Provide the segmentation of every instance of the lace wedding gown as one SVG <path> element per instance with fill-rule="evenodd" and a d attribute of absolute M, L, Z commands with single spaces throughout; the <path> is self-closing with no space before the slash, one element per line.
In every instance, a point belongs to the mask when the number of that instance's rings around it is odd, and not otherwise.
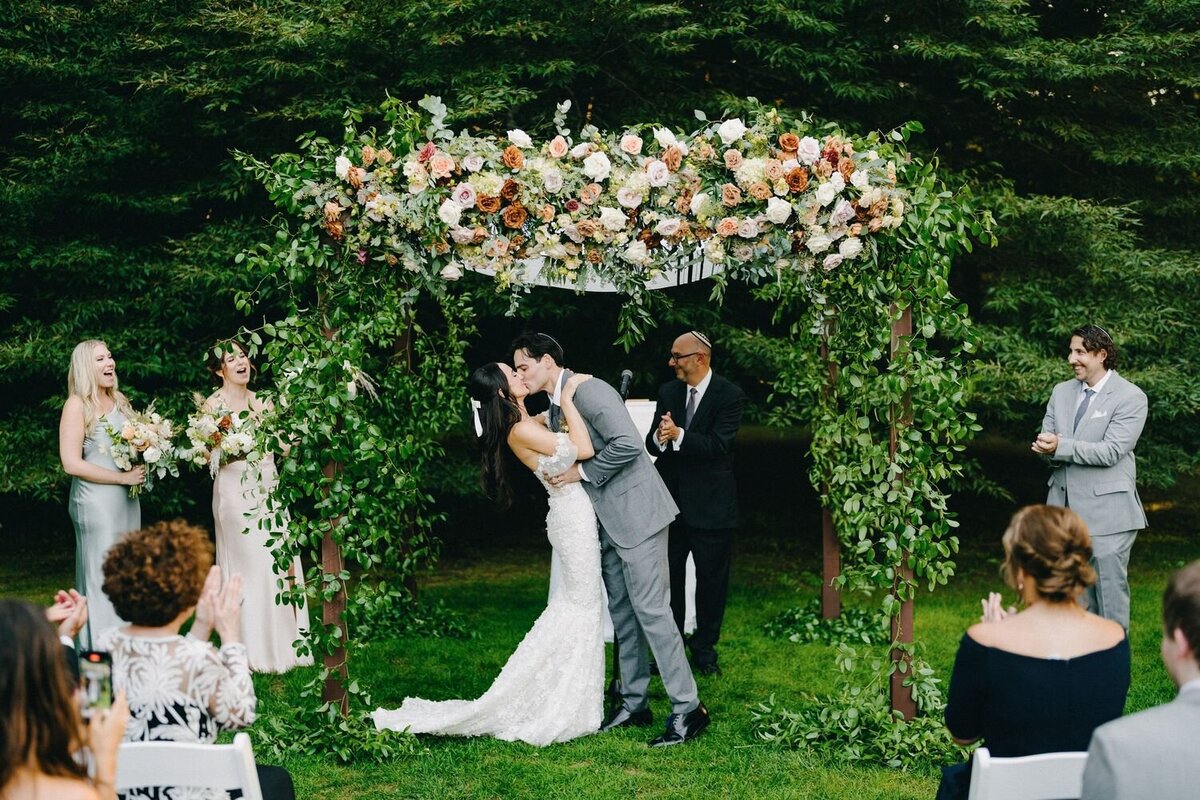
<path fill-rule="evenodd" d="M 600 553 L 595 513 L 586 492 L 578 482 L 554 489 L 542 479 L 542 473 L 556 475 L 573 465 L 577 452 L 565 433 L 557 433 L 558 445 L 554 455 L 539 457 L 537 475 L 549 493 L 548 539 L 563 563 L 563 590 L 556 594 L 504 666 L 491 687 L 479 699 L 434 701 L 408 697 L 397 710 L 378 709 L 372 714 L 377 728 L 446 735 L 485 736 L 543 746 L 595 732 L 602 722 L 604 667 Z"/>

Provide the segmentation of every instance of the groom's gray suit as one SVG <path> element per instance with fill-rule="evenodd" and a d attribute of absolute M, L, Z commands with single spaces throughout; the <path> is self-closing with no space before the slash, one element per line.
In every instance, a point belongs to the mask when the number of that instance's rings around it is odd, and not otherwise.
<path fill-rule="evenodd" d="M 1126 568 L 1136 533 L 1148 523 L 1136 488 L 1136 464 L 1134 450 L 1147 418 L 1147 396 L 1135 385 L 1112 370 L 1074 427 L 1084 382 L 1072 379 L 1055 386 L 1048 404 L 1041 430 L 1059 435 L 1057 450 L 1049 457 L 1054 470 L 1049 479 L 1048 505 L 1068 506 L 1084 520 L 1092 537 L 1093 563 L 1098 572 L 1098 582 L 1084 596 L 1090 610 L 1129 627 L 1129 592 Z"/>
<path fill-rule="evenodd" d="M 609 609 L 620 651 L 623 704 L 631 713 L 647 709 L 650 674 L 646 646 L 653 652 L 674 713 L 688 713 L 699 706 L 697 690 L 671 610 L 667 560 L 667 529 L 679 510 L 643 448 L 641 437 L 619 395 L 609 384 L 594 378 L 578 386 L 573 400 L 587 426 L 596 455 L 583 463 L 584 484 L 599 518 L 603 577 L 609 600 Z M 552 403 L 549 414 L 550 430 L 561 430 L 562 410 Z M 560 388 L 573 373 L 563 369 Z"/>

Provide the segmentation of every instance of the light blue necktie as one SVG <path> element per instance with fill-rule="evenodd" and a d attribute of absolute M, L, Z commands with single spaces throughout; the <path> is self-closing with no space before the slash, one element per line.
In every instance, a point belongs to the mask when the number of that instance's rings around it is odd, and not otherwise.
<path fill-rule="evenodd" d="M 1073 432 L 1077 429 L 1080 422 L 1086 413 L 1090 404 L 1091 400 L 1096 391 L 1091 388 L 1084 388 L 1085 395 L 1076 412 L 1074 419 Z"/>

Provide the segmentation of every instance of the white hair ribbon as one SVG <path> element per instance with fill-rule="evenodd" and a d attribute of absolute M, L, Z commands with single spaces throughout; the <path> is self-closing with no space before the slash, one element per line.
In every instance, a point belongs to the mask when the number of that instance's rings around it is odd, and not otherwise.
<path fill-rule="evenodd" d="M 481 403 L 477 400 L 471 400 L 474 425 L 474 427 L 477 437 L 483 437 L 483 428 L 480 416 Z"/>

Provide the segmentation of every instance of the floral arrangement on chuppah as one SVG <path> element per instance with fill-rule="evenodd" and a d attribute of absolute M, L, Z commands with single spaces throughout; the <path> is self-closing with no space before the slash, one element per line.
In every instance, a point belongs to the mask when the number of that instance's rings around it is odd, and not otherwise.
<path fill-rule="evenodd" d="M 555 120 L 556 136 L 540 142 L 518 128 L 501 138 L 446 130 L 446 110 L 437 98 L 426 98 L 420 105 L 432 114 L 425 143 L 398 154 L 368 135 L 330 158 L 327 174 L 312 177 L 293 198 L 306 214 L 364 264 L 373 259 L 416 273 L 434 266 L 440 280 L 456 280 L 467 270 L 482 269 L 495 273 L 501 288 L 518 288 L 530 260 L 539 263 L 542 280 L 581 287 L 587 278 L 599 278 L 629 293 L 700 250 L 707 261 L 742 277 L 769 277 L 780 269 L 836 270 L 874 258 L 877 235 L 902 225 L 907 192 L 897 186 L 900 133 L 853 138 L 835 132 L 818 135 L 809 123 L 787 123 L 775 109 L 758 106 L 753 118 L 708 122 L 689 134 L 651 125 L 608 134 L 587 125 L 575 139 L 564 125 L 569 102 L 560 105 Z"/>

